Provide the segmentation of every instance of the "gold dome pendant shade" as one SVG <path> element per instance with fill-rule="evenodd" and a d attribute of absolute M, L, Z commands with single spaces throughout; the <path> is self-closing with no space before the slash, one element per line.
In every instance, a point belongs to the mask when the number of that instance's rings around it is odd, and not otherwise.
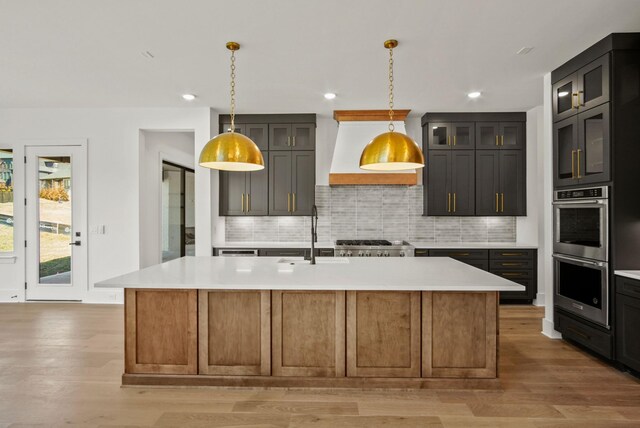
<path fill-rule="evenodd" d="M 379 135 L 369 142 L 361 154 L 360 163 L 360 168 L 364 170 L 381 171 L 397 171 L 421 168 L 425 166 L 425 161 L 423 153 L 417 143 L 405 134 L 394 131 L 393 116 L 393 50 L 399 43 L 395 40 L 387 40 L 384 44 L 385 48 L 389 49 L 389 117 L 390 121 L 389 126 L 389 131 Z"/>
<path fill-rule="evenodd" d="M 235 42 L 229 42 L 226 46 L 231 52 L 231 129 L 227 132 L 218 135 L 209 141 L 205 146 L 200 154 L 199 161 L 200 166 L 218 170 L 229 171 L 256 171 L 264 169 L 264 158 L 259 148 L 251 139 L 244 135 L 235 133 L 235 53 L 241 46 Z"/>

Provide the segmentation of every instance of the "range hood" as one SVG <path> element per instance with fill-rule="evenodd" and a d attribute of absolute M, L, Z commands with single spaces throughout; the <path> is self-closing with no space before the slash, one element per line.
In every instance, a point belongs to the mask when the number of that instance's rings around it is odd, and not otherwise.
<path fill-rule="evenodd" d="M 359 164 L 361 154 L 367 144 L 378 135 L 388 131 L 389 119 L 388 110 L 335 110 L 334 119 L 339 123 L 338 132 L 329 175 L 329 184 L 333 186 L 338 185 L 417 185 L 417 174 L 416 170 L 400 171 L 368 171 L 360 169 Z M 404 121 L 410 110 L 394 110 L 394 125 L 397 132 L 406 133 Z"/>

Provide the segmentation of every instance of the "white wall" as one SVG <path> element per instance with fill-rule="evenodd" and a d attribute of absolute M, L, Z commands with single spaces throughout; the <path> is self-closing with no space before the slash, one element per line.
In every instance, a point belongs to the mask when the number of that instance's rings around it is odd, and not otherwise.
<path fill-rule="evenodd" d="M 162 183 L 162 161 L 168 161 L 194 170 L 195 161 L 194 150 L 194 132 L 178 132 L 166 131 L 162 132 L 145 130 L 140 132 L 141 153 L 139 170 L 140 176 L 140 196 L 139 200 L 140 210 L 140 268 L 147 267 L 161 262 L 162 230 L 161 224 L 162 220 L 161 209 L 162 197 L 161 193 Z"/>
<path fill-rule="evenodd" d="M 98 225 L 106 225 L 105 235 L 89 234 L 88 239 L 88 288 L 86 302 L 112 302 L 121 300 L 121 293 L 112 290 L 96 289 L 92 285 L 98 281 L 138 269 L 140 261 L 138 239 L 139 235 L 140 157 L 144 155 L 140 145 L 140 129 L 194 131 L 196 146 L 194 152 L 197 156 L 217 127 L 217 114 L 207 108 L 177 108 L 173 109 L 0 109 L 0 146 L 13 148 L 17 160 L 22 158 L 27 140 L 62 140 L 76 138 L 88 139 L 88 229 Z M 196 167 L 196 226 L 198 233 L 197 254 L 210 254 L 212 238 L 219 223 L 217 216 L 217 173 Z M 15 204 L 16 223 L 14 227 L 17 259 L 15 264 L 0 264 L 0 301 L 24 300 L 24 245 L 16 245 L 24 241 L 24 210 L 22 204 Z M 15 162 L 15 200 L 20 201 L 24 198 L 24 170 L 22 162 Z M 212 188 L 216 191 L 212 199 Z M 11 299 L 15 294 L 19 298 Z"/>

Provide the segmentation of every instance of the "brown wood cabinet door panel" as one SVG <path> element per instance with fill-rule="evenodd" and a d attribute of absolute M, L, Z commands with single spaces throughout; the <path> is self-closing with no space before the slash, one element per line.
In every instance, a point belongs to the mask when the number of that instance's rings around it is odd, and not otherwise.
<path fill-rule="evenodd" d="M 335 377 L 344 376 L 345 370 L 345 291 L 272 291 L 272 375 L 277 376 L 312 376 Z"/>
<path fill-rule="evenodd" d="M 347 291 L 347 376 L 354 377 L 420 377 L 420 292 L 405 292 Z"/>
<path fill-rule="evenodd" d="M 422 319 L 423 341 L 422 348 L 422 377 L 444 377 L 495 378 L 497 374 L 496 356 L 497 326 L 497 292 L 476 293 L 438 292 L 422 292 Z"/>
<path fill-rule="evenodd" d="M 219 375 L 270 375 L 270 322 L 270 291 L 255 291 L 199 290 L 199 370 L 200 374 Z"/>
<path fill-rule="evenodd" d="M 170 374 L 197 374 L 197 294 L 195 290 L 151 290 L 125 289 L 125 373 Z"/>

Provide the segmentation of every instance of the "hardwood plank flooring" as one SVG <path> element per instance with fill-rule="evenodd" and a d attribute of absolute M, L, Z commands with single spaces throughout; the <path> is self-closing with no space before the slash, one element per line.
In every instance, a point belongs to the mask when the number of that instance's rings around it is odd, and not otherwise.
<path fill-rule="evenodd" d="M 640 427 L 640 381 L 605 364 L 593 357 L 562 341 L 548 339 L 540 334 L 542 309 L 531 307 L 502 307 L 500 323 L 500 372 L 502 388 L 497 390 L 389 390 L 193 388 L 120 388 L 120 379 L 123 369 L 123 307 L 115 305 L 35 304 L 0 304 L 0 428 L 35 427 L 113 428 L 188 427 L 275 427 L 279 428 L 378 427 L 513 427 L 536 428 L 565 427 Z"/>

